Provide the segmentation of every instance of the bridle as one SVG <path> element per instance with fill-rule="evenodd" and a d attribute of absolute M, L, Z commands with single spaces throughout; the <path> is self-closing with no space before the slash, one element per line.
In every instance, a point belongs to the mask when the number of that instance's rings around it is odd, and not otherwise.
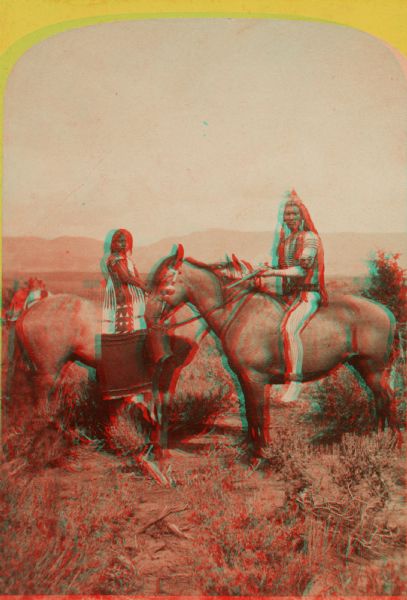
<path fill-rule="evenodd" d="M 153 329 L 157 329 L 166 330 L 175 329 L 189 323 L 203 319 L 207 322 L 207 317 L 230 304 L 243 300 L 248 297 L 249 291 L 250 290 L 244 289 L 228 298 L 220 304 L 216 305 L 206 312 L 202 312 L 194 316 L 172 324 L 164 322 L 181 307 L 179 306 L 171 307 L 167 301 L 162 298 L 161 300 L 162 304 L 160 313 L 158 318 L 151 327 Z M 168 268 L 168 271 L 173 274 L 171 280 L 168 281 L 168 285 L 172 286 L 176 283 L 179 272 L 177 268 Z M 227 319 L 222 329 L 224 330 L 229 326 L 230 319 Z M 205 328 L 209 328 L 208 324 Z"/>

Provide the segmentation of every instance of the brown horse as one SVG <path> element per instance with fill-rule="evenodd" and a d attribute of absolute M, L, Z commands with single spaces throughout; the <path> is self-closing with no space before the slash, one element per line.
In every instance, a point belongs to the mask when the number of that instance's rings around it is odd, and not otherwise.
<path fill-rule="evenodd" d="M 63 371 L 73 362 L 79 362 L 89 367 L 98 369 L 98 349 L 101 330 L 101 307 L 92 302 L 81 297 L 69 294 L 55 294 L 35 304 L 17 321 L 16 328 L 17 339 L 33 370 L 34 376 L 34 392 L 39 404 L 45 405 L 51 401 L 53 388 L 57 385 Z M 185 364 L 189 359 L 189 355 L 196 351 L 197 333 L 193 326 L 185 327 L 170 331 L 170 336 L 150 329 L 161 313 L 163 308 L 162 297 L 148 297 L 145 316 L 150 330 L 147 342 L 149 356 L 154 368 L 153 376 L 158 385 L 158 378 L 162 376 L 164 389 L 174 383 L 172 375 L 176 368 Z M 230 273 L 235 267 L 230 259 L 214 266 L 221 274 Z M 51 406 L 46 411 L 51 414 L 55 414 Z"/>
<path fill-rule="evenodd" d="M 56 294 L 45 299 L 31 307 L 17 322 L 16 331 L 19 344 L 31 367 L 33 379 L 33 389 L 37 408 L 43 416 L 51 420 L 57 418 L 57 395 L 53 393 L 56 389 L 66 369 L 74 362 L 79 362 L 85 366 L 98 370 L 100 355 L 101 312 L 100 307 L 90 301 L 80 297 L 68 294 Z M 162 331 L 149 328 L 143 367 L 149 371 L 153 390 L 158 394 L 164 393 L 170 385 L 174 386 L 174 373 L 179 366 L 187 363 L 196 348 L 193 332 L 178 331 L 170 337 Z M 162 306 L 162 300 L 152 299 L 147 303 L 146 314 L 147 322 L 151 325 L 149 315 L 159 314 Z M 141 365 L 134 365 L 139 371 Z"/>
<path fill-rule="evenodd" d="M 20 317 L 16 323 L 15 329 L 18 345 L 27 360 L 31 372 L 30 377 L 35 410 L 42 421 L 58 423 L 65 408 L 60 402 L 60 395 L 55 393 L 72 363 L 78 362 L 86 367 L 98 370 L 101 326 L 101 306 L 81 297 L 69 294 L 55 294 L 48 297 L 35 304 Z M 193 323 L 169 331 L 170 335 L 163 331 L 152 329 L 154 318 L 161 313 L 163 304 L 161 298 L 155 299 L 150 297 L 147 302 L 146 317 L 148 324 L 147 351 L 143 365 L 134 365 L 140 372 L 143 367 L 150 372 L 160 426 L 160 444 L 167 446 L 167 425 L 170 403 L 181 369 L 194 357 L 202 330 L 202 323 Z M 3 399 L 7 399 L 11 394 L 17 356 L 12 348 L 12 354 L 8 358 L 8 369 L 6 379 L 3 383 Z M 229 273 L 235 268 L 230 260 L 215 265 L 220 273 Z M 109 412 L 114 403 L 103 403 L 101 412 Z M 14 330 L 9 334 L 14 336 Z"/>
<path fill-rule="evenodd" d="M 270 384 L 283 382 L 285 369 L 283 346 L 280 326 L 284 313 L 284 305 L 275 294 L 246 289 L 238 292 L 234 287 L 232 297 L 228 296 L 215 270 L 192 259 L 183 259 L 183 246 L 178 246 L 176 252 L 161 261 L 150 275 L 149 282 L 153 294 L 164 299 L 171 308 L 186 303 L 194 306 L 219 339 L 232 371 L 236 374 L 244 396 L 248 433 L 256 449 L 261 449 L 268 441 L 269 412 L 265 400 L 265 388 Z M 394 336 L 395 320 L 392 314 L 383 306 L 363 298 L 349 295 L 333 299 L 327 307 L 321 308 L 303 331 L 302 338 L 304 348 L 303 371 L 304 381 L 314 380 L 327 375 L 342 364 L 347 363 L 354 367 L 374 396 L 377 417 L 383 427 L 387 418 L 390 427 L 394 427 L 391 409 L 391 394 L 388 384 L 388 364 Z"/>

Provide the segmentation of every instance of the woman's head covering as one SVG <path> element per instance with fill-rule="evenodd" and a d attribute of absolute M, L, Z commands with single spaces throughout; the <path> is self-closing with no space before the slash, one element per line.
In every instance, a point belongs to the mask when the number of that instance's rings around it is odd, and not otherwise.
<path fill-rule="evenodd" d="M 132 252 L 133 246 L 133 240 L 132 236 L 130 232 L 124 229 L 119 229 L 114 231 L 111 238 L 110 249 L 111 252 L 118 252 L 119 250 L 117 244 L 119 237 L 123 235 L 126 240 L 126 252 Z"/>
<path fill-rule="evenodd" d="M 103 257 L 100 262 L 100 267 L 106 281 L 108 280 L 109 274 L 107 266 L 107 262 L 112 254 L 121 255 L 122 257 L 128 253 L 126 252 L 132 252 L 133 246 L 133 239 L 131 233 L 125 229 L 121 228 L 122 229 L 114 229 L 110 230 L 106 236 L 103 247 L 104 249 L 104 253 Z M 118 247 L 117 243 L 119 238 L 122 234 L 126 240 L 126 248 L 124 251 Z"/>

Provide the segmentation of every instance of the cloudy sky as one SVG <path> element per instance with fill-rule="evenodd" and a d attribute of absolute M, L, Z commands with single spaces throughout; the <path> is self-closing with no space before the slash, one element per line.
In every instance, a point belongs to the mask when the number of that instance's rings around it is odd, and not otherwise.
<path fill-rule="evenodd" d="M 107 231 L 120 225 L 131 230 L 141 245 L 169 236 L 218 227 L 252 232 L 274 229 L 278 207 L 285 191 L 294 187 L 307 205 L 320 231 L 388 232 L 405 230 L 407 183 L 407 79 L 397 59 L 385 44 L 362 32 L 331 24 L 294 21 L 234 19 L 164 19 L 95 25 L 58 34 L 31 48 L 17 63 L 10 76 L 5 96 L 3 230 L 4 235 L 34 235 L 48 238 L 69 235 L 104 238 Z"/>

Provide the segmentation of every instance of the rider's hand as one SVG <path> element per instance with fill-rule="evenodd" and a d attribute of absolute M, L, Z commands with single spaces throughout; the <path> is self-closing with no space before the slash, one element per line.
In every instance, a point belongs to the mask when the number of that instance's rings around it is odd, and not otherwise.
<path fill-rule="evenodd" d="M 314 260 L 313 257 L 301 257 L 299 261 L 302 268 L 306 270 L 311 268 Z"/>
<path fill-rule="evenodd" d="M 267 262 L 261 264 L 261 269 L 259 273 L 259 276 L 261 276 L 269 271 L 275 269 Z"/>

